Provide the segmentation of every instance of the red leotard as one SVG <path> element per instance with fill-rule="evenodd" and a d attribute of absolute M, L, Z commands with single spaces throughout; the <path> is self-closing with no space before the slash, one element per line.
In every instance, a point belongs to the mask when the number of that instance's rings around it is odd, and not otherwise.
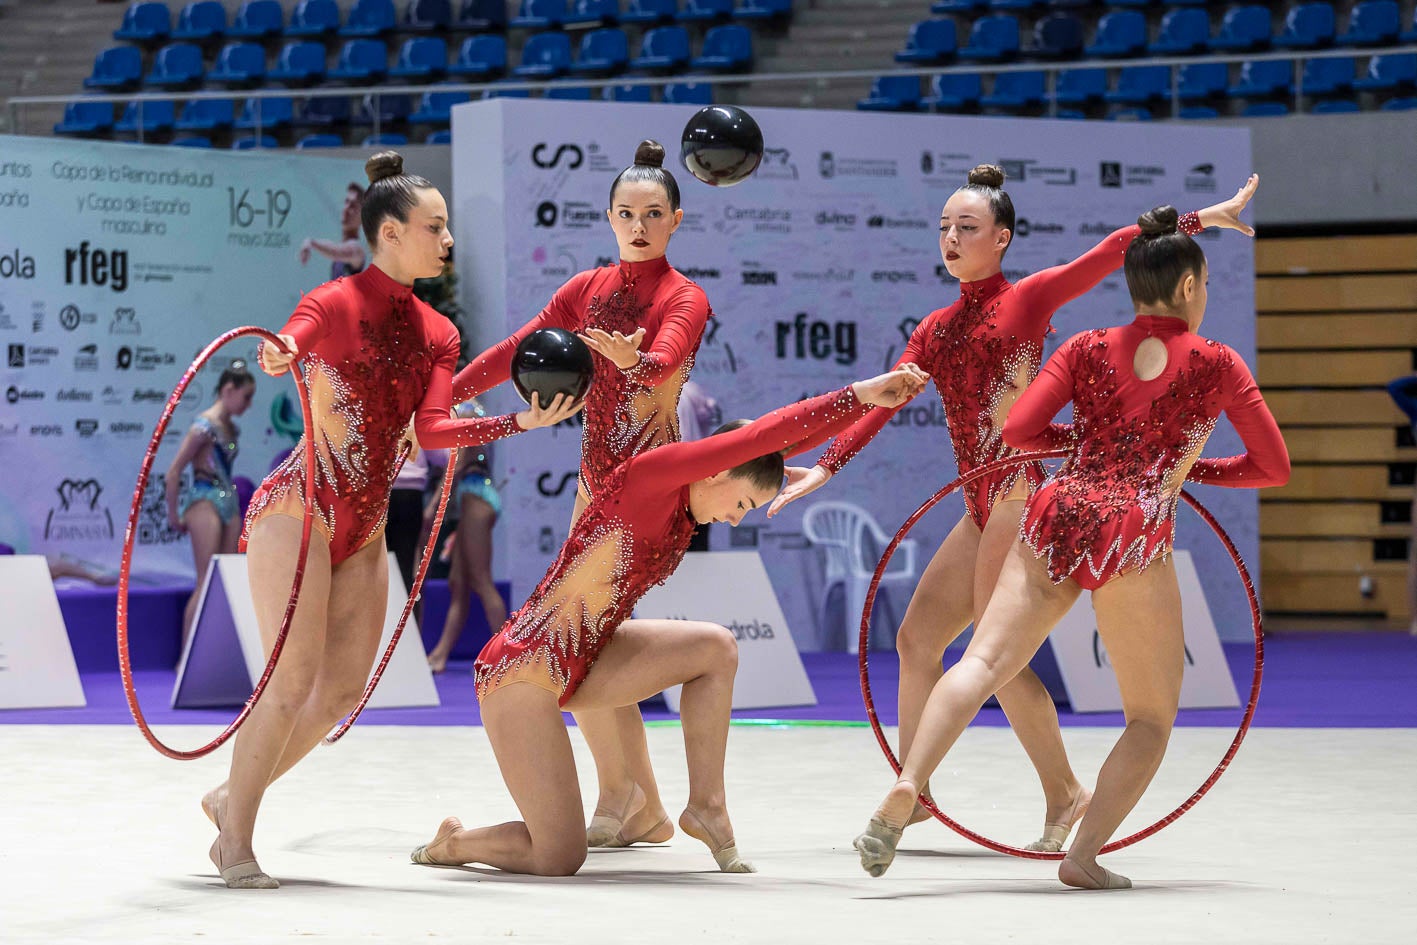
<path fill-rule="evenodd" d="M 402 437 L 412 416 L 421 446 L 428 448 L 476 446 L 520 431 L 513 415 L 465 420 L 450 420 L 452 378 L 458 358 L 459 336 L 452 323 L 372 264 L 360 273 L 324 284 L 306 295 L 280 332 L 295 337 L 316 429 L 316 525 L 329 543 L 332 565 L 338 565 L 382 533 Z M 243 551 L 252 526 L 264 514 L 281 514 L 303 519 L 304 439 L 264 481 L 250 502 L 241 544 Z"/>
<path fill-rule="evenodd" d="M 689 484 L 776 450 L 808 450 L 861 416 L 864 410 L 849 387 L 779 409 L 742 428 L 700 440 L 664 445 L 640 454 L 616 467 L 576 522 L 554 563 L 526 602 L 490 640 L 478 657 L 474 674 L 479 699 L 501 685 L 526 681 L 556 694 L 562 706 L 572 696 L 619 625 L 629 618 L 636 603 L 650 587 L 666 580 L 681 562 L 696 524 L 689 513 Z"/>
<path fill-rule="evenodd" d="M 1192 334 L 1181 319 L 1140 314 L 1131 325 L 1080 333 L 1056 351 L 1010 413 L 1003 435 L 1016 449 L 1073 449 L 1063 467 L 1030 497 L 1020 528 L 1021 539 L 1045 562 L 1055 584 L 1069 577 L 1090 591 L 1128 570 L 1141 569 L 1170 551 L 1174 540 L 1174 514 L 1183 480 L 1252 489 L 1286 482 L 1290 464 L 1282 435 L 1243 360 L 1227 346 Z M 1247 449 L 1244 455 L 1220 459 L 1196 459 L 1222 411 L 1227 414 Z M 1132 365 L 1138 347 L 1148 336 L 1162 340 L 1169 356 L 1163 373 L 1146 382 L 1136 377 Z M 1049 423 L 1070 399 L 1075 405 L 1072 425 Z"/>
<path fill-rule="evenodd" d="M 637 365 L 622 371 L 606 358 L 595 356 L 595 375 L 585 405 L 581 481 L 591 496 L 614 468 L 649 448 L 679 441 L 677 404 L 711 311 L 703 290 L 660 258 L 643 262 L 625 262 L 579 273 L 562 286 L 542 312 L 517 332 L 474 359 L 454 380 L 454 398 L 460 402 L 507 380 L 517 344 L 536 329 L 555 327 L 578 332 L 593 328 L 630 335 L 643 326 L 646 330 Z"/>
<path fill-rule="evenodd" d="M 912 361 L 931 375 L 942 402 L 959 473 L 1013 454 L 1000 436 L 1004 421 L 1014 400 L 1037 374 L 1052 316 L 1063 305 L 1085 293 L 1122 264 L 1125 251 L 1140 230 L 1136 225 L 1118 230 L 1073 262 L 1036 272 L 1011 285 L 1000 272 L 982 281 L 961 283 L 961 298 L 949 307 L 932 312 L 918 325 L 897 365 Z M 1025 476 L 1032 489 L 1046 478 L 1041 464 L 1014 467 L 979 479 L 963 489 L 967 513 L 982 532 L 995 502 L 1011 492 L 1019 478 Z M 817 463 L 838 473 L 886 424 L 897 411 L 878 408 L 832 443 Z M 1195 213 L 1183 215 L 1179 226 L 1184 232 L 1197 233 L 1202 229 Z"/>

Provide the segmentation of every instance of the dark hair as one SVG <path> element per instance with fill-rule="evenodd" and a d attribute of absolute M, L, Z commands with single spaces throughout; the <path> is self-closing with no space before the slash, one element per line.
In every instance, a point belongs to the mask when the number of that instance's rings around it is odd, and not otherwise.
<path fill-rule="evenodd" d="M 1010 231 L 1010 241 L 1005 247 L 1004 253 L 1011 245 L 1016 223 L 1015 209 L 1008 193 L 1001 188 L 1007 176 L 1001 166 L 989 164 L 976 165 L 969 173 L 967 183 L 958 189 L 978 194 L 987 200 L 996 225 L 1003 226 Z"/>
<path fill-rule="evenodd" d="M 785 469 L 785 459 L 783 453 L 774 451 L 731 468 L 728 472 L 731 477 L 746 479 L 756 488 L 776 490 L 781 487 Z M 724 423 L 709 435 L 715 435 L 742 428 L 753 422 L 746 419 L 736 419 Z"/>
<path fill-rule="evenodd" d="M 230 362 L 228 367 L 224 369 L 219 378 L 216 391 L 218 396 L 229 385 L 235 385 L 240 388 L 249 384 L 254 385 L 256 379 L 248 369 L 244 360 L 235 359 Z"/>
<path fill-rule="evenodd" d="M 1199 245 L 1188 235 L 1177 230 L 1178 212 L 1174 207 L 1167 205 L 1157 207 L 1141 215 L 1137 221 L 1142 233 L 1129 245 L 1124 257 L 1124 270 L 1133 305 L 1139 307 L 1161 304 L 1170 308 L 1178 283 L 1190 272 L 1199 278 L 1206 265 L 1205 255 Z"/>
<path fill-rule="evenodd" d="M 672 211 L 680 209 L 681 201 L 680 192 L 677 182 L 671 173 L 663 168 L 665 153 L 664 147 L 654 140 L 646 139 L 641 142 L 636 150 L 633 164 L 620 172 L 613 182 L 610 191 L 610 206 L 614 206 L 615 194 L 621 183 L 631 183 L 648 182 L 661 186 L 667 195 Z"/>
<path fill-rule="evenodd" d="M 357 182 L 352 181 L 347 184 L 347 192 L 351 191 L 355 193 L 358 199 L 362 201 L 365 195 L 365 188 Z"/>
<path fill-rule="evenodd" d="M 403 170 L 403 157 L 395 150 L 375 153 L 366 161 L 365 168 L 370 184 L 365 192 L 361 212 L 361 222 L 364 234 L 371 247 L 376 245 L 379 226 L 386 217 L 392 217 L 400 222 L 407 222 L 409 211 L 418 203 L 417 190 L 433 188 L 433 183 L 420 176 L 405 174 Z"/>

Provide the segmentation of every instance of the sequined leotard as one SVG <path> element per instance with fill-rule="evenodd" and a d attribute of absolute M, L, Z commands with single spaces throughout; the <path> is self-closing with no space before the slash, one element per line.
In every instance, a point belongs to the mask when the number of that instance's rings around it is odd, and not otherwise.
<path fill-rule="evenodd" d="M 1142 568 L 1170 552 L 1174 539 L 1174 513 L 1183 481 L 1253 488 L 1284 484 L 1289 474 L 1288 453 L 1279 430 L 1243 360 L 1227 346 L 1191 333 L 1181 319 L 1140 314 L 1131 325 L 1085 332 L 1069 340 L 1047 362 L 1038 377 L 1013 407 L 1003 431 L 1006 442 L 1018 449 L 1073 448 L 1063 467 L 1030 497 L 1020 528 L 1021 539 L 1045 562 L 1055 583 L 1070 577 L 1091 591 L 1124 572 Z M 1227 414 L 1246 447 L 1246 454 L 1229 458 L 1196 459 L 1222 411 Z M 1148 382 L 1138 379 L 1132 367 L 1137 348 L 1148 336 L 1164 342 L 1168 361 L 1162 373 Z M 1069 425 L 1049 423 L 1070 399 L 1074 404 L 1074 422 Z"/>
<path fill-rule="evenodd" d="M 942 401 L 959 474 L 1012 454 L 1001 438 L 1001 430 L 1012 403 L 1037 374 L 1052 316 L 1063 305 L 1086 292 L 1122 264 L 1125 251 L 1140 230 L 1136 225 L 1115 231 L 1087 253 L 1072 262 L 1035 273 L 1011 285 L 1001 272 L 981 281 L 961 283 L 961 298 L 949 307 L 932 312 L 916 327 L 898 363 L 914 362 L 931 375 Z M 995 502 L 1010 493 L 1021 476 L 1034 488 L 1045 478 L 1041 464 L 1007 469 L 975 481 L 963 490 L 967 513 L 982 532 Z M 834 441 L 817 462 L 834 473 L 839 471 L 884 427 L 896 411 L 876 407 L 862 421 Z M 1183 215 L 1179 228 L 1191 234 L 1201 230 L 1196 214 Z"/>
<path fill-rule="evenodd" d="M 689 484 L 778 449 L 795 453 L 810 448 L 863 415 L 863 409 L 849 387 L 779 409 L 742 428 L 695 441 L 664 445 L 640 454 L 615 468 L 573 527 L 556 560 L 526 602 L 491 639 L 476 660 L 475 678 L 479 699 L 502 685 L 526 681 L 556 694 L 561 705 L 570 699 L 619 625 L 629 618 L 636 603 L 650 587 L 667 579 L 683 559 L 695 526 L 689 511 Z"/>
<path fill-rule="evenodd" d="M 185 517 L 187 510 L 196 503 L 206 501 L 212 505 L 224 526 L 236 520 L 240 512 L 238 496 L 233 481 L 233 469 L 238 450 L 239 429 L 233 420 L 227 421 L 231 431 L 229 440 L 207 416 L 199 415 L 194 420 L 189 434 L 205 441 L 204 448 L 198 451 L 192 461 L 193 476 L 191 486 L 181 500 L 178 511 L 179 519 Z"/>
<path fill-rule="evenodd" d="M 460 341 L 453 324 L 372 264 L 358 274 L 324 284 L 306 295 L 280 333 L 295 337 L 315 422 L 316 488 L 316 526 L 329 543 L 332 564 L 338 564 L 382 534 L 402 436 L 411 416 L 422 447 L 435 448 L 475 446 L 520 431 L 513 415 L 483 419 L 451 420 L 451 384 Z M 303 518 L 304 439 L 266 479 L 251 500 L 241 544 L 243 551 L 252 526 L 265 513 Z"/>
<path fill-rule="evenodd" d="M 614 467 L 645 450 L 680 440 L 676 407 L 711 312 L 703 290 L 660 258 L 643 262 L 625 262 L 579 273 L 562 286 L 540 314 L 510 337 L 481 354 L 455 377 L 454 396 L 460 402 L 508 379 L 514 351 L 522 339 L 539 328 L 556 327 L 579 332 L 592 328 L 629 335 L 642 326 L 646 331 L 637 365 L 622 371 L 606 358 L 595 356 L 595 375 L 585 405 L 581 473 L 582 486 L 593 496 Z"/>

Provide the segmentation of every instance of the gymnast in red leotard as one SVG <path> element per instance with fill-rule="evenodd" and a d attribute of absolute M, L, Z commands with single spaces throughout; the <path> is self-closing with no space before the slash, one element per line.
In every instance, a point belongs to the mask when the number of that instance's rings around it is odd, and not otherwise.
<path fill-rule="evenodd" d="M 1037 373 L 1053 314 L 1063 305 L 1085 293 L 1122 264 L 1123 255 L 1139 231 L 1135 225 L 1118 229 L 1078 259 L 1008 282 L 1001 270 L 1002 257 L 1010 244 L 1016 216 L 1000 167 L 982 164 L 969 173 L 968 183 L 949 198 L 941 213 L 940 250 L 945 268 L 962 282 L 960 300 L 927 316 L 913 332 L 900 361 L 916 363 L 933 377 L 942 402 L 959 474 L 1014 454 L 1000 435 L 1011 407 Z M 925 701 L 941 675 L 944 650 L 985 609 L 1016 531 L 1025 498 L 1045 479 L 1042 465 L 1036 463 L 1002 470 L 964 487 L 965 515 L 950 532 L 921 577 L 898 632 L 900 755 L 908 754 Z M 1057 852 L 1091 798 L 1070 767 L 1051 696 L 1033 671 L 1026 667 L 996 695 L 1041 780 L 1046 802 L 1043 835 L 1027 849 Z M 877 410 L 835 440 L 810 472 L 788 471 L 799 479 L 787 487 L 768 513 L 771 518 L 783 505 L 817 489 L 851 460 L 888 423 L 894 411 Z M 1182 217 L 1180 227 L 1191 234 L 1211 225 L 1253 232 L 1237 218 L 1259 184 L 1254 175 L 1231 200 Z M 914 824 L 930 815 L 918 806 L 909 821 Z"/>
<path fill-rule="evenodd" d="M 608 709 L 633 704 L 672 685 L 683 684 L 681 710 L 689 775 L 689 799 L 678 826 L 707 844 L 723 872 L 753 872 L 739 856 L 727 810 L 723 768 L 737 658 L 735 636 L 721 625 L 683 620 L 630 619 L 635 604 L 651 586 L 668 578 L 683 558 L 696 523 L 724 521 L 736 526 L 747 512 L 770 502 L 782 482 L 783 454 L 807 449 L 861 416 L 862 404 L 898 405 L 923 388 L 923 376 L 912 366 L 774 411 L 752 423 L 739 421 L 702 440 L 665 445 L 635 456 L 612 471 L 574 525 L 555 562 L 525 604 L 489 642 L 478 658 L 475 678 L 484 725 L 503 775 L 524 820 L 468 830 L 455 818 L 444 820 L 433 840 L 412 852 L 416 864 L 482 863 L 513 872 L 563 876 L 578 871 L 587 854 L 586 826 L 574 760 L 561 710 Z"/>
<path fill-rule="evenodd" d="M 1084 589 L 1091 591 L 1097 624 L 1121 689 L 1126 728 L 1099 773 L 1096 791 L 1058 873 L 1065 885 L 1097 889 L 1127 888 L 1130 881 L 1099 866 L 1096 855 L 1137 802 L 1161 763 L 1179 702 L 1184 648 L 1179 591 L 1171 558 L 1176 504 L 1184 480 L 1251 489 L 1284 484 L 1289 476 L 1289 460 L 1282 436 L 1247 367 L 1233 349 L 1195 334 L 1205 314 L 1207 265 L 1199 245 L 1179 229 L 1175 208 L 1161 207 L 1140 217 L 1140 234 L 1126 251 L 1124 270 L 1138 317 L 1131 325 L 1085 332 L 1064 343 L 1014 405 L 1002 432 L 1005 443 L 1015 449 L 1071 448 L 1063 467 L 1028 498 L 1020 529 L 968 650 L 932 690 L 899 779 L 855 843 L 865 870 L 879 876 L 889 865 L 918 791 L 988 696 L 1023 667 Z M 1221 412 L 1229 417 L 1248 452 L 1225 459 L 1197 459 Z M 1070 400 L 1075 407 L 1071 426 L 1049 423 Z"/>
<path fill-rule="evenodd" d="M 450 419 L 452 381 L 458 350 L 458 333 L 449 321 L 412 295 L 413 280 L 439 275 L 451 245 L 445 200 L 426 179 L 403 174 L 401 156 L 389 151 L 372 157 L 366 166 L 371 183 L 362 210 L 363 231 L 373 249 L 372 265 L 358 274 L 319 286 L 305 297 L 280 333 L 285 352 L 263 344 L 260 361 L 267 374 L 280 375 L 299 357 L 314 419 L 313 437 L 317 462 L 314 528 L 299 602 L 277 670 L 236 738 L 229 779 L 204 797 L 203 807 L 220 831 L 210 856 L 231 888 L 274 888 L 279 884 L 258 867 L 251 844 L 255 818 L 266 787 L 308 753 L 357 702 L 373 664 L 384 621 L 388 579 L 383 532 L 398 453 L 411 417 L 422 445 L 432 447 L 472 446 L 569 417 L 580 406 L 562 401 L 503 417 L 465 420 Z M 256 615 L 268 651 L 281 623 L 302 540 L 304 442 L 260 486 L 248 511 L 243 539 Z"/>

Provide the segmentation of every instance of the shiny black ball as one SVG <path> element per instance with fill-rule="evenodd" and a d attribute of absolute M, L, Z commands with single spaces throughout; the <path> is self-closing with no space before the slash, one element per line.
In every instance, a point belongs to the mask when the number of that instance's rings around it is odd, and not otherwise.
<path fill-rule="evenodd" d="M 764 146 L 762 132 L 753 117 L 741 108 L 729 105 L 711 105 L 703 108 L 693 116 L 685 126 L 681 144 L 681 159 L 691 174 L 705 183 L 715 186 L 731 186 L 748 178 L 757 168 L 762 159 Z"/>
<path fill-rule="evenodd" d="M 557 394 L 564 393 L 576 401 L 584 397 L 591 384 L 594 369 L 592 352 L 576 334 L 559 328 L 547 328 L 534 331 L 519 343 L 512 360 L 511 377 L 517 393 L 530 405 L 532 392 L 537 393 L 541 407 L 548 407 Z"/>

